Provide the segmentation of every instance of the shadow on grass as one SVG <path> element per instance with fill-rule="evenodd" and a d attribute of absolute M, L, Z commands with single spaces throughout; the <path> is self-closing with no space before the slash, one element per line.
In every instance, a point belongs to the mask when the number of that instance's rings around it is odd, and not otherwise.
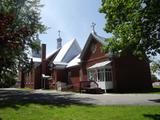
<path fill-rule="evenodd" d="M 13 108 L 17 110 L 21 107 L 19 106 L 28 106 L 30 104 L 50 105 L 50 107 L 58 106 L 59 107 L 66 107 L 74 104 L 77 105 L 92 105 L 92 104 L 85 102 L 84 104 L 84 101 L 89 101 L 93 99 L 87 98 L 83 98 L 73 97 L 73 94 L 67 93 L 69 94 L 65 94 L 49 93 L 34 93 L 33 91 L 19 90 L 0 90 L 0 109 L 7 107 L 9 107 Z"/>
<path fill-rule="evenodd" d="M 144 117 L 148 118 L 152 120 L 160 120 L 160 114 L 144 114 Z"/>

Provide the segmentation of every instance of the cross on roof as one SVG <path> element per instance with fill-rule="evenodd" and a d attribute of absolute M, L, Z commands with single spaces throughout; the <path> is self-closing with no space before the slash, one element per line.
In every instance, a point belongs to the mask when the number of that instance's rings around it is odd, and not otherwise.
<path fill-rule="evenodd" d="M 60 39 L 60 32 L 62 31 L 58 30 L 58 35 Z"/>
<path fill-rule="evenodd" d="M 92 30 L 95 34 L 95 27 L 96 25 L 93 21 L 91 26 L 92 28 Z"/>

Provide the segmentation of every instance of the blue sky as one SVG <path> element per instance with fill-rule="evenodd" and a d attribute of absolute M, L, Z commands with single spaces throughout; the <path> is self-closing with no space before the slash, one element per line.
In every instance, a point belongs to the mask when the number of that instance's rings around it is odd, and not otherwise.
<path fill-rule="evenodd" d="M 72 39 L 72 38 L 76 38 L 82 49 L 88 37 L 92 30 L 91 25 L 92 22 L 96 23 L 96 25 L 95 29 L 98 35 L 105 37 L 110 37 L 111 35 L 112 34 L 108 34 L 103 30 L 105 23 L 105 19 L 103 14 L 99 13 L 99 9 L 101 5 L 101 0 L 41 0 L 41 2 L 44 6 L 42 9 L 41 14 L 42 20 L 41 20 L 46 26 L 50 27 L 50 29 L 46 31 L 46 34 L 40 35 L 40 40 L 41 38 L 42 42 L 47 44 L 47 53 L 49 53 L 56 49 L 56 40 L 58 37 L 58 30 L 61 30 L 61 37 L 63 40 L 63 44 Z"/>

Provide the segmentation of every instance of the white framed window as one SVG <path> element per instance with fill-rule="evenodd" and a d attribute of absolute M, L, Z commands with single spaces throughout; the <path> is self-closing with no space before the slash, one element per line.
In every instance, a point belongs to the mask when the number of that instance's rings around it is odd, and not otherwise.
<path fill-rule="evenodd" d="M 104 81 L 105 80 L 104 73 L 104 69 L 98 69 L 98 81 Z"/>
<path fill-rule="evenodd" d="M 98 80 L 99 82 L 106 81 L 112 81 L 112 73 L 111 68 L 102 68 L 104 69 L 99 69 L 97 70 L 98 74 Z"/>
<path fill-rule="evenodd" d="M 93 80 L 93 72 L 94 71 L 90 70 L 88 71 L 88 75 L 87 75 L 89 80 Z"/>
<path fill-rule="evenodd" d="M 111 68 L 106 68 L 105 71 L 105 77 L 106 81 L 112 81 L 112 72 Z"/>
<path fill-rule="evenodd" d="M 88 70 L 88 75 L 87 75 L 89 80 L 92 80 L 97 81 L 97 70 L 95 69 L 91 70 Z"/>

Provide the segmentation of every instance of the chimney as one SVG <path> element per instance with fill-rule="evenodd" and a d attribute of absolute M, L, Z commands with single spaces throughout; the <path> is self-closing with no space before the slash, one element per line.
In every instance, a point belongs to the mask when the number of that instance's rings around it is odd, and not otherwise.
<path fill-rule="evenodd" d="M 61 48 L 62 46 L 62 38 L 60 36 L 60 29 L 58 32 L 57 45 L 57 49 Z"/>
<path fill-rule="evenodd" d="M 41 47 L 41 61 L 44 61 L 46 58 L 46 44 L 42 44 Z"/>
<path fill-rule="evenodd" d="M 46 44 L 42 44 L 41 47 L 41 54 L 42 68 L 42 74 L 46 74 Z"/>

